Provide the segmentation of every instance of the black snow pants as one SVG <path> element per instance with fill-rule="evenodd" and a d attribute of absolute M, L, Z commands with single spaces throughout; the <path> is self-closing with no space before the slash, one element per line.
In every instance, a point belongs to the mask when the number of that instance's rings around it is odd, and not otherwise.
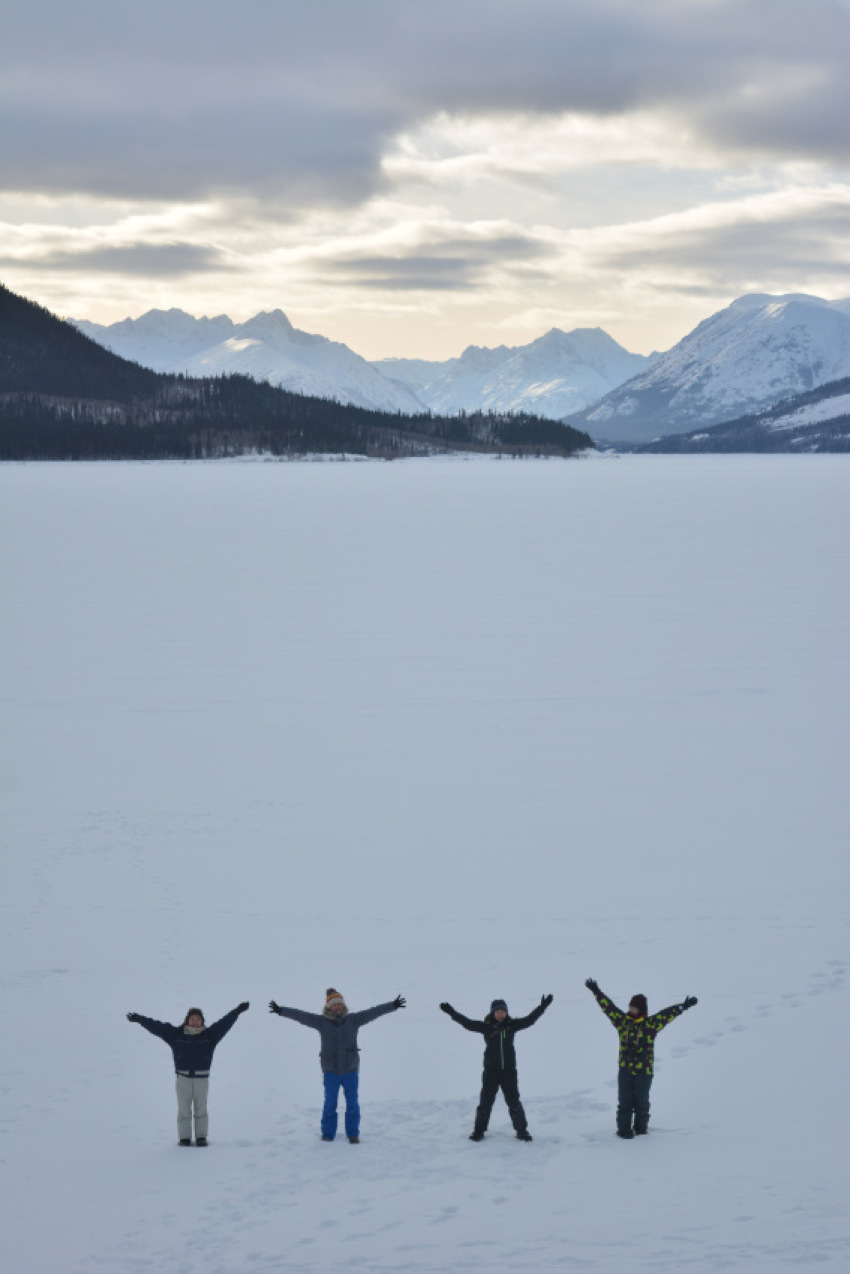
<path fill-rule="evenodd" d="M 527 1120 L 519 1095 L 517 1069 L 503 1069 L 491 1067 L 485 1067 L 483 1072 L 481 1092 L 475 1120 L 474 1131 L 482 1133 L 487 1130 L 491 1113 L 497 1094 L 501 1088 L 508 1109 L 512 1124 L 516 1132 L 527 1132 Z"/>
<path fill-rule="evenodd" d="M 624 1068 L 618 1072 L 618 1093 L 617 1130 L 619 1134 L 646 1133 L 648 1128 L 650 1106 L 649 1095 L 653 1075 L 644 1073 L 634 1074 Z"/>

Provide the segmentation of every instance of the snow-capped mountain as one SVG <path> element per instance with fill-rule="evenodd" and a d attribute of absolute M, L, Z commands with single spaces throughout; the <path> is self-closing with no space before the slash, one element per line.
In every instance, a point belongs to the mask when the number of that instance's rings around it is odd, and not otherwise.
<path fill-rule="evenodd" d="M 76 327 L 117 354 L 162 372 L 176 372 L 201 377 L 241 372 L 297 393 L 390 412 L 419 413 L 424 407 L 414 393 L 404 385 L 393 383 L 347 346 L 294 328 L 282 310 L 260 313 L 241 325 L 224 316 L 196 319 L 177 308 L 166 311 L 153 310 L 139 317 L 107 326 L 76 320 Z"/>
<path fill-rule="evenodd" d="M 832 302 L 811 296 L 795 294 L 777 297 L 755 294 L 744 296 L 705 321 L 646 370 L 607 394 L 601 401 L 570 417 L 570 423 L 590 432 L 595 439 L 626 443 L 646 442 L 664 435 L 684 433 L 756 412 L 775 403 L 850 374 L 850 299 Z"/>
<path fill-rule="evenodd" d="M 648 358 L 628 352 L 601 329 L 579 329 L 568 334 L 556 329 L 525 346 L 488 348 L 470 346 L 460 357 L 445 361 L 386 359 L 371 364 L 343 344 L 295 329 L 281 310 L 259 314 L 239 325 L 225 315 L 196 319 L 179 309 L 157 310 L 107 326 L 73 319 L 80 330 L 117 354 L 158 371 L 203 376 L 242 372 L 295 392 L 393 412 L 416 413 L 426 410 L 448 415 L 477 410 L 522 411 L 557 419 L 583 408 L 646 366 Z"/>
<path fill-rule="evenodd" d="M 636 446 L 632 450 L 648 453 L 771 452 L 801 453 L 806 452 L 850 452 L 850 377 L 846 377 L 790 399 L 786 399 L 760 412 L 687 433 L 674 434 Z"/>
<path fill-rule="evenodd" d="M 558 419 L 582 409 L 645 368 L 655 358 L 630 353 L 599 328 L 563 332 L 555 328 L 526 346 L 486 348 L 469 346 L 460 357 L 442 362 L 385 358 L 374 365 L 386 375 L 409 386 L 430 409 L 443 415 L 472 410 L 523 411 Z"/>

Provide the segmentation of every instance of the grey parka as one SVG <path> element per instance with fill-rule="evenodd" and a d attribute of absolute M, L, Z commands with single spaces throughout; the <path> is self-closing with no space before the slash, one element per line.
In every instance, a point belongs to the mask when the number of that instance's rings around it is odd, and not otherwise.
<path fill-rule="evenodd" d="M 320 1061 L 322 1072 L 344 1074 L 359 1070 L 359 1053 L 357 1038 L 359 1027 L 395 1010 L 397 1006 L 393 1001 L 364 1010 L 355 1012 L 345 1012 L 339 1016 L 311 1013 L 292 1008 L 277 1006 L 276 1011 L 279 1015 L 320 1031 Z"/>

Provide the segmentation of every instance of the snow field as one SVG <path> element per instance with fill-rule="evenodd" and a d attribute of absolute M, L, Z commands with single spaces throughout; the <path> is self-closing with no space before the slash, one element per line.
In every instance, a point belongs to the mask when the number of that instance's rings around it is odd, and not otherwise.
<path fill-rule="evenodd" d="M 27 465 L 0 468 L 2 581 L 4 1267 L 8 1274 L 397 1271 L 838 1269 L 846 1264 L 846 872 L 848 464 L 844 457 L 631 457 L 584 462 L 421 461 L 385 464 Z M 318 1010 L 331 983 L 357 1008 L 405 994 L 409 1007 L 361 1030 L 362 1145 L 317 1140 L 321 1085 L 315 1033 L 267 1014 L 268 999 Z M 659 1035 L 650 1137 L 624 1144 L 613 1138 L 617 1037 L 582 984 L 591 973 L 620 1004 L 642 989 L 654 1010 L 694 993 L 701 1002 Z M 198 1002 L 212 1021 L 246 997 L 252 1005 L 219 1047 L 212 1072 L 210 1150 L 177 1149 L 169 1050 L 123 1017 L 131 1009 L 170 1021 Z M 438 1012 L 441 999 L 476 1017 L 497 994 L 523 1015 L 551 990 L 556 1002 L 533 1029 L 517 1037 L 520 1085 L 535 1143 L 516 1143 L 500 1098 L 485 1142 L 469 1144 L 482 1044 Z"/>

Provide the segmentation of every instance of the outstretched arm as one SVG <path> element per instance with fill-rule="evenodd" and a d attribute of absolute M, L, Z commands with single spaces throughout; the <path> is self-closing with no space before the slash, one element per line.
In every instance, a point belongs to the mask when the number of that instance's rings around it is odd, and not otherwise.
<path fill-rule="evenodd" d="M 208 1035 L 217 1043 L 223 1038 L 235 1023 L 238 1017 L 249 1008 L 249 1002 L 242 1002 L 241 1004 L 207 1028 Z"/>
<path fill-rule="evenodd" d="M 627 1015 L 620 1009 L 603 993 L 594 979 L 588 978 L 585 984 L 594 995 L 602 1011 L 618 1029 L 625 1020 Z"/>
<path fill-rule="evenodd" d="M 277 1005 L 273 999 L 269 1006 L 270 1012 L 287 1018 L 314 1029 L 321 1029 L 323 1022 L 327 1020 L 321 1015 Z"/>
<path fill-rule="evenodd" d="M 405 1006 L 406 1002 L 402 996 L 398 996 L 396 1000 L 367 1009 L 354 1012 L 349 1014 L 349 1020 L 353 1021 L 358 1027 L 366 1024 L 382 1016 Z"/>
<path fill-rule="evenodd" d="M 652 1015 L 648 1020 L 655 1030 L 659 1031 L 698 1002 L 696 997 L 687 997 L 679 1004 L 673 1005 Z"/>
<path fill-rule="evenodd" d="M 529 1014 L 522 1018 L 512 1020 L 512 1026 L 515 1031 L 526 1029 L 536 1023 L 548 1007 L 553 1002 L 553 996 L 550 994 L 542 997 L 539 1005 Z"/>
<path fill-rule="evenodd" d="M 472 1020 L 459 1013 L 447 1002 L 440 1003 L 440 1009 L 444 1012 L 465 1029 L 471 1031 L 484 1034 L 488 1027 L 485 1022 Z"/>
<path fill-rule="evenodd" d="M 130 1022 L 137 1023 L 152 1034 L 170 1043 L 180 1028 L 168 1023 L 161 1022 L 132 1012 L 127 1014 L 127 1018 Z"/>

